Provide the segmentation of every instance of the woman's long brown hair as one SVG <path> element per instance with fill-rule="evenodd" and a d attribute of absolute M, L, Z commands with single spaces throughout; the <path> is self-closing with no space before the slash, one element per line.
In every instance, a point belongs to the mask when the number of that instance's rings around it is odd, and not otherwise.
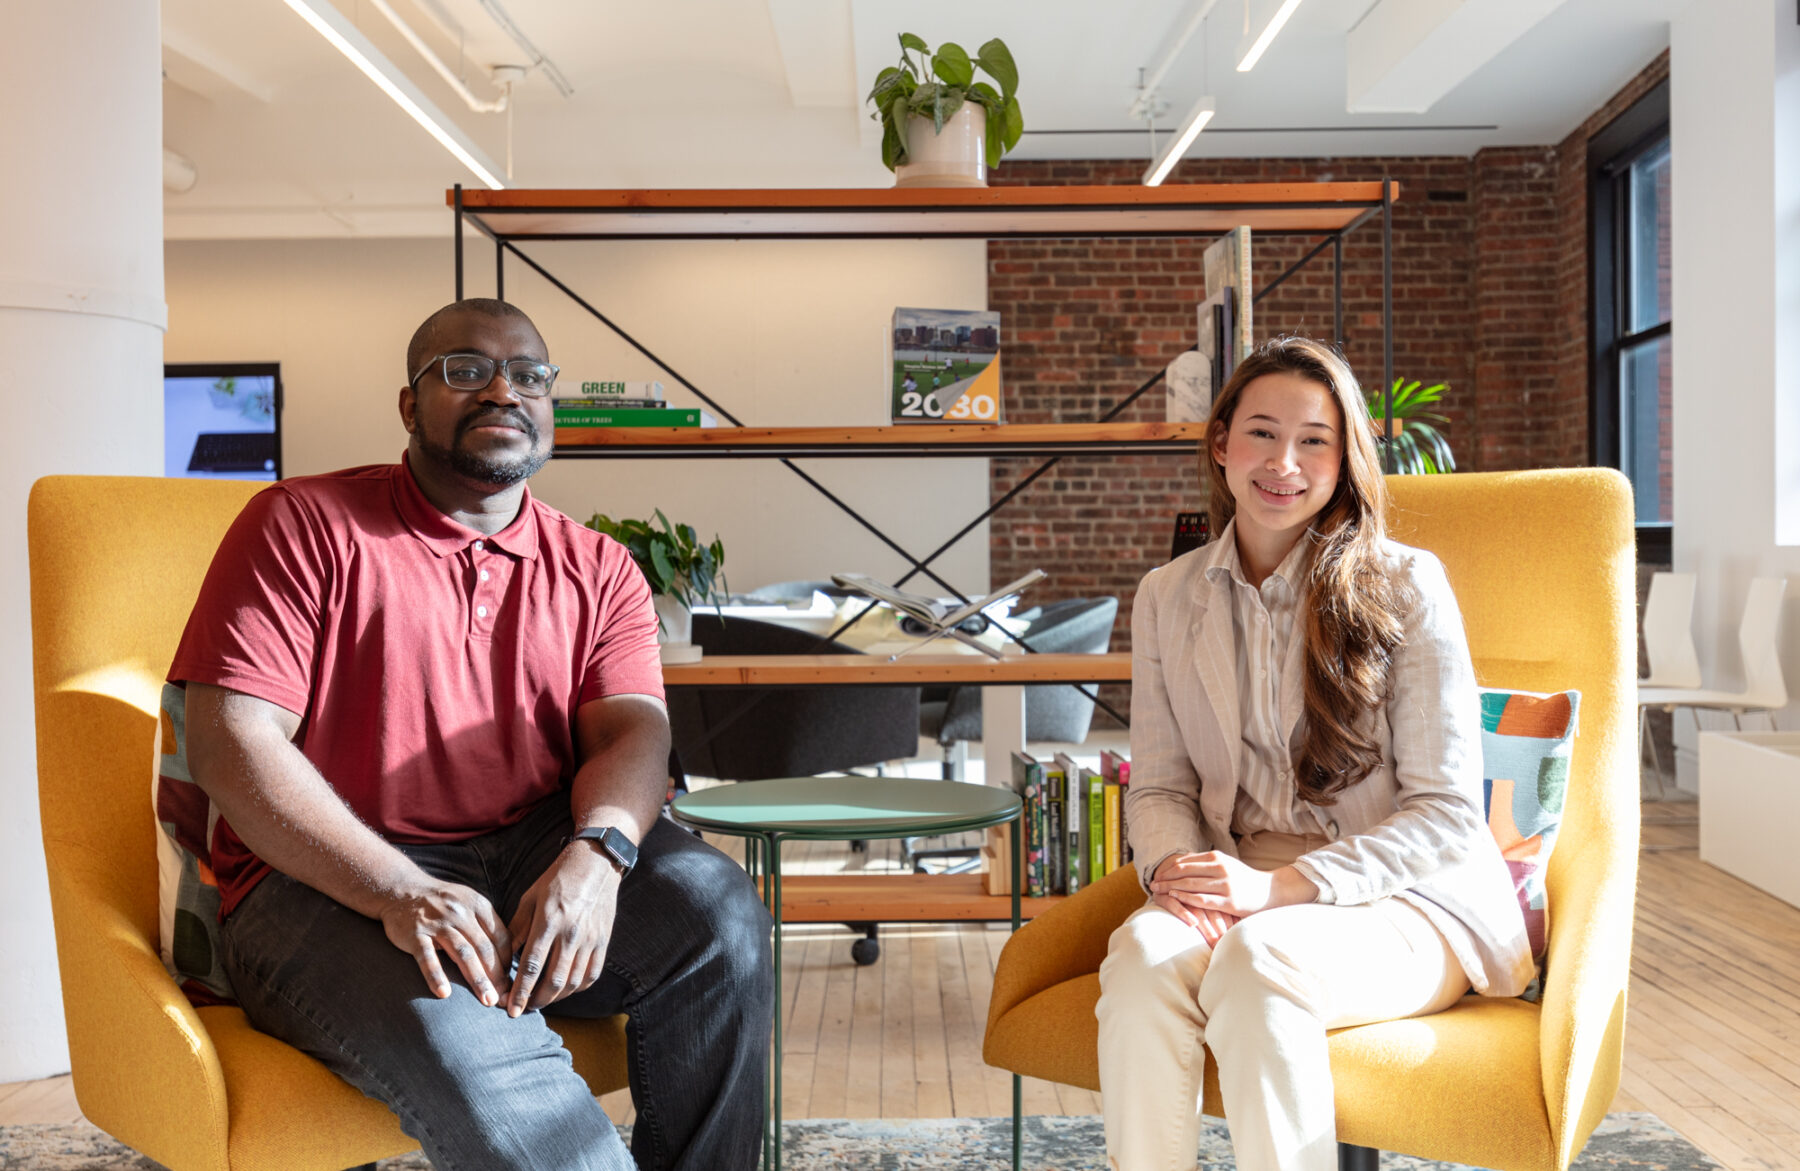
<path fill-rule="evenodd" d="M 1381 763 L 1382 746 L 1369 716 L 1389 698 L 1389 665 L 1403 635 L 1402 615 L 1413 599 L 1384 570 L 1381 554 L 1388 498 L 1360 386 L 1344 358 L 1333 347 L 1307 338 L 1285 337 L 1269 341 L 1245 357 L 1214 401 L 1200 457 L 1221 528 L 1235 514 L 1236 504 L 1212 448 L 1214 436 L 1229 433 L 1232 417 L 1247 385 L 1268 373 L 1289 373 L 1320 384 L 1329 391 L 1340 410 L 1344 453 L 1335 493 L 1314 520 L 1306 537 L 1316 547 L 1302 592 L 1305 628 L 1304 735 L 1295 765 L 1299 795 L 1316 805 L 1335 805 L 1339 793 L 1369 776 Z"/>

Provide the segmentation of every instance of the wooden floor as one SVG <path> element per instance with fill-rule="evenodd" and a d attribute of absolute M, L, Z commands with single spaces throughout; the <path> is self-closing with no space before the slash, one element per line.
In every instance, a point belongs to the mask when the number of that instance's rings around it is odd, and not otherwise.
<path fill-rule="evenodd" d="M 1800 1171 L 1800 911 L 1699 862 L 1693 804 L 1646 804 L 1631 1005 L 1623 1086 L 1614 1109 L 1651 1111 L 1733 1171 Z M 878 964 L 858 968 L 850 958 L 851 933 L 825 924 L 790 928 L 784 949 L 784 1008 L 788 1022 L 782 1098 L 787 1118 L 999 1116 L 1010 1112 L 1009 1077 L 980 1063 L 979 1051 L 993 969 L 1006 932 L 981 925 L 884 927 Z M 0 1124 L 74 1120 L 80 1115 L 66 1077 L 0 1087 Z M 788 873 L 897 868 L 892 843 L 874 843 L 868 856 L 821 843 L 788 857 Z M 1025 1109 L 1034 1114 L 1097 1114 L 1097 1094 L 1028 1080 Z M 629 1118 L 629 1102 L 618 1094 L 605 1101 L 617 1117 Z"/>

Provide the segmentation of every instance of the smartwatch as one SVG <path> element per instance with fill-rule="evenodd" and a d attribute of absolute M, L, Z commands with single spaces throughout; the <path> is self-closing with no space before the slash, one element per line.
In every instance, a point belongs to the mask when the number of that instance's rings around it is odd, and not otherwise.
<path fill-rule="evenodd" d="M 618 866 L 622 876 L 628 875 L 637 863 L 638 847 L 617 827 L 585 827 L 572 835 L 567 842 L 592 841 L 602 853 Z"/>

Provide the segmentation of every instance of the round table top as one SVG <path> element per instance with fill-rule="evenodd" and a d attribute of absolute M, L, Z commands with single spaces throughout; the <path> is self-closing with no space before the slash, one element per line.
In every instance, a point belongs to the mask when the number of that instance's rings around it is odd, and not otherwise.
<path fill-rule="evenodd" d="M 778 833 L 784 836 L 829 839 L 937 835 L 985 828 L 1010 822 L 1019 815 L 1021 800 L 1009 790 L 961 782 L 882 777 L 835 776 L 786 778 L 725 784 L 676 797 L 672 809 L 677 819 L 692 826 L 730 833 Z"/>

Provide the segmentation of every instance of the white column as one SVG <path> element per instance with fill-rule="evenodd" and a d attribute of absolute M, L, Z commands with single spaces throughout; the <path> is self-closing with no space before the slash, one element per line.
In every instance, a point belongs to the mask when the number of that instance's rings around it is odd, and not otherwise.
<path fill-rule="evenodd" d="M 0 1083 L 66 1072 L 68 1065 L 37 807 L 24 505 L 32 482 L 51 473 L 160 474 L 163 301 L 159 5 L 141 0 L 15 0 L 6 9 L 14 55 L 7 80 L 10 99 L 0 119 L 0 155 L 7 172 L 0 184 L 0 401 L 4 401 L 6 459 L 1 461 L 0 551 L 15 569 L 0 581 L 0 733 L 10 748 L 0 786 L 0 1005 Z"/>
<path fill-rule="evenodd" d="M 1736 690 L 1745 682 L 1736 636 L 1751 578 L 1787 575 L 1791 600 L 1800 592 L 1800 27 L 1792 0 L 1693 0 L 1671 23 L 1671 98 L 1674 415 L 1674 568 L 1699 575 L 1695 630 L 1707 686 Z M 1800 695 L 1800 610 L 1789 600 L 1781 633 L 1783 663 L 1791 694 Z M 1696 789 L 1693 723 L 1682 713 L 1675 721 L 1679 783 Z M 1730 730 L 1730 717 L 1707 713 L 1700 718 L 1709 729 Z M 1785 730 L 1797 728 L 1792 705 L 1776 719 Z M 1746 727 L 1767 727 L 1760 716 L 1747 718 Z"/>

